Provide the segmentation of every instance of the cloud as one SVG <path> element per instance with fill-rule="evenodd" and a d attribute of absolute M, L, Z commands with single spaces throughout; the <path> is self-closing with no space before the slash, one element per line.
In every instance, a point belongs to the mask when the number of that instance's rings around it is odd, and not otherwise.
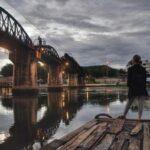
<path fill-rule="evenodd" d="M 5 0 L 0 3 L 4 5 L 5 9 L 9 10 L 16 18 L 22 25 L 33 40 L 38 36 L 45 38 L 47 42 L 56 48 L 61 57 L 65 52 L 69 52 L 81 65 L 97 65 L 106 63 L 107 59 L 111 60 L 111 66 L 125 66 L 129 59 L 135 54 L 139 54 L 145 59 L 149 59 L 150 55 L 149 47 L 150 43 L 150 28 L 149 30 L 150 22 L 150 0 L 133 0 L 135 1 L 127 0 L 115 0 L 111 1 L 103 0 L 99 1 L 95 0 L 48 0 L 50 1 L 45 0 L 41 1 L 42 0 Z"/>
<path fill-rule="evenodd" d="M 56 0 L 56 1 L 61 4 L 64 5 L 70 0 Z M 55 1 L 55 0 L 54 0 L 54 1 Z"/>

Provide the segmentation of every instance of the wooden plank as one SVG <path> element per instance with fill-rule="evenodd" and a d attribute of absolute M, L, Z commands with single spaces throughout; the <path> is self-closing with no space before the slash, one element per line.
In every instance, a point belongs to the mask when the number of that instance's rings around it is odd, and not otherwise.
<path fill-rule="evenodd" d="M 124 119 L 116 119 L 110 124 L 108 132 L 111 133 L 116 134 L 122 130 L 124 125 L 125 121 Z"/>
<path fill-rule="evenodd" d="M 136 125 L 135 121 L 134 123 L 127 123 L 125 120 L 124 126 L 124 130 L 128 131 L 130 133 L 135 126 Z"/>
<path fill-rule="evenodd" d="M 118 135 L 117 135 L 112 145 L 111 144 L 110 150 L 121 150 L 125 142 L 126 141 L 130 138 L 129 135 L 129 133 L 127 132 L 122 132 Z"/>
<path fill-rule="evenodd" d="M 88 137 L 99 125 L 95 125 L 93 126 L 89 129 L 85 129 L 79 134 L 72 139 L 68 142 L 59 148 L 57 149 L 60 150 L 72 150 L 76 149 L 78 145 Z"/>
<path fill-rule="evenodd" d="M 55 140 L 46 146 L 45 146 L 43 150 L 72 150 L 123 150 L 141 150 L 150 150 L 150 122 L 144 122 L 143 131 L 144 133 L 140 132 L 138 135 L 134 136 L 130 136 L 129 134 L 134 126 L 135 126 L 136 122 L 135 120 L 127 120 L 125 121 L 121 119 L 111 119 L 101 118 L 97 120 L 95 119 L 94 119 L 86 124 L 77 129 L 59 140 Z"/>
<path fill-rule="evenodd" d="M 95 144 L 97 140 L 101 138 L 104 134 L 104 133 L 107 129 L 107 123 L 105 122 L 101 123 L 98 125 L 98 127 L 87 139 L 80 143 L 80 144 L 77 148 L 77 150 L 82 150 L 86 149 L 86 150 L 91 148 L 93 144 L 94 145 Z"/>
<path fill-rule="evenodd" d="M 120 150 L 128 150 L 129 142 L 129 140 L 126 140 L 123 145 L 122 149 Z"/>
<path fill-rule="evenodd" d="M 115 137 L 115 135 L 111 134 L 106 134 L 103 139 L 99 142 L 98 141 L 98 145 L 94 148 L 91 150 L 108 150 L 112 143 Z"/>
<path fill-rule="evenodd" d="M 95 119 L 87 123 L 79 128 L 75 130 L 69 134 L 61 138 L 62 140 L 68 142 L 70 139 L 71 141 L 71 137 L 72 138 L 81 132 L 82 130 L 91 128 L 93 126 L 97 123 Z"/>
<path fill-rule="evenodd" d="M 61 140 L 57 140 L 57 139 L 53 141 L 52 141 L 50 145 L 49 144 L 42 148 L 42 150 L 55 150 L 62 145 L 66 143 L 65 142 Z"/>
<path fill-rule="evenodd" d="M 133 137 L 132 137 L 129 142 L 129 145 L 128 150 L 140 150 L 140 148 L 141 140 L 137 138 Z"/>
<path fill-rule="evenodd" d="M 143 126 L 144 131 L 143 144 L 143 150 L 150 150 L 150 123 L 144 123 Z"/>
<path fill-rule="evenodd" d="M 111 122 L 110 123 L 108 126 L 108 133 L 110 134 L 106 134 L 104 138 L 100 141 L 99 140 L 98 144 L 94 149 L 94 150 L 98 150 L 100 149 L 105 150 L 109 149 L 112 143 L 116 136 L 116 134 L 120 132 L 123 128 L 123 127 L 125 120 L 121 119 L 116 119 Z"/>
<path fill-rule="evenodd" d="M 51 150 L 55 149 L 55 150 L 66 143 L 81 132 L 83 132 L 81 131 L 85 129 L 89 129 L 89 128 L 97 123 L 95 119 L 91 120 L 93 121 L 90 121 L 84 125 L 82 126 L 70 133 L 58 140 L 57 139 L 48 144 L 44 147 L 43 146 L 42 150 L 53 149 Z"/>

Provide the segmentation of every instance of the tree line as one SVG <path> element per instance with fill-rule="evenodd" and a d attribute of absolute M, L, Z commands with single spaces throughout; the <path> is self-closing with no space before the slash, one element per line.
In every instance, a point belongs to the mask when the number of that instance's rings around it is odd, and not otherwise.
<path fill-rule="evenodd" d="M 86 74 L 91 76 L 95 78 L 104 77 L 118 77 L 126 74 L 126 71 L 122 69 L 118 69 L 112 68 L 106 65 L 100 65 L 98 66 L 91 66 L 83 67 L 84 70 Z"/>

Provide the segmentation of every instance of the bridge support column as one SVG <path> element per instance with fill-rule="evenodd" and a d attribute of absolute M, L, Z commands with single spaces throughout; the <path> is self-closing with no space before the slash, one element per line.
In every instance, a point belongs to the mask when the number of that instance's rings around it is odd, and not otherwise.
<path fill-rule="evenodd" d="M 16 94 L 22 94 L 27 93 L 25 94 L 30 94 L 30 90 L 32 95 L 34 91 L 36 94 L 37 92 L 37 65 L 35 60 L 34 59 L 34 53 L 33 53 L 29 50 L 23 49 L 19 49 L 13 52 L 13 57 L 11 56 L 10 58 L 14 64 L 13 77 L 13 93 Z"/>
<path fill-rule="evenodd" d="M 81 86 L 85 86 L 85 78 L 84 77 L 80 77 L 79 75 L 78 80 L 78 85 Z"/>
<path fill-rule="evenodd" d="M 69 77 L 68 81 L 69 79 L 68 83 L 69 81 L 69 86 L 77 86 L 78 84 L 78 75 L 76 74 L 69 74 L 68 77 Z"/>
<path fill-rule="evenodd" d="M 47 79 L 48 83 L 48 90 L 52 90 L 52 89 L 56 90 L 57 89 L 61 89 L 62 82 L 61 71 L 61 67 L 58 65 L 52 65 L 54 66 L 49 66 L 48 69 L 48 81 Z"/>

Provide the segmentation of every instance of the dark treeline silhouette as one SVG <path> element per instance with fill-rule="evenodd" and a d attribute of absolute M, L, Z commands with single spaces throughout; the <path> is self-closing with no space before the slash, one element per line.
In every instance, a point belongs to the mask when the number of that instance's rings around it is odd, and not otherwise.
<path fill-rule="evenodd" d="M 106 65 L 101 65 L 97 66 L 91 66 L 83 67 L 84 71 L 89 75 L 93 77 L 97 77 L 95 78 L 102 77 L 106 77 L 104 76 L 113 77 L 118 77 L 125 74 L 126 73 L 125 70 L 121 69 L 118 69 L 112 68 Z"/>

